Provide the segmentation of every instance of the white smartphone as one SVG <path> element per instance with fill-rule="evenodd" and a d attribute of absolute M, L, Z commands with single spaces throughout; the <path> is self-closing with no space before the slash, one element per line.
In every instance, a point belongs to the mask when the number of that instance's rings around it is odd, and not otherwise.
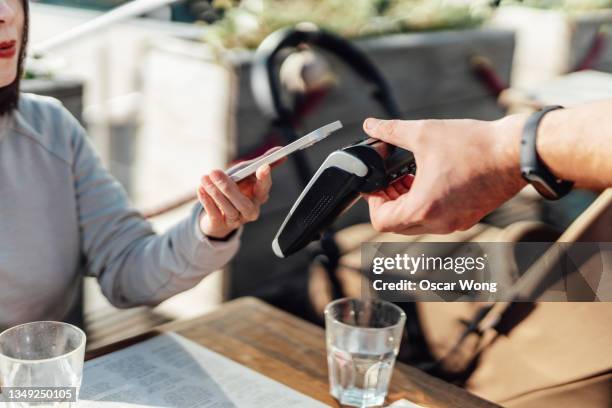
<path fill-rule="evenodd" d="M 238 182 L 255 173 L 258 168 L 266 164 L 271 164 L 299 150 L 305 149 L 328 137 L 332 133 L 343 127 L 341 121 L 335 121 L 319 128 L 315 130 L 295 141 L 269 154 L 263 156 L 237 165 L 230 168 L 226 172 L 234 182 Z"/>

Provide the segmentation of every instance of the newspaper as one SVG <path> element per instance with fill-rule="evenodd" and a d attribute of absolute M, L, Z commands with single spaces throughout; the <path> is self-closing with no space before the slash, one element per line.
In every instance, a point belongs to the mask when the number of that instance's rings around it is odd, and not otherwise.
<path fill-rule="evenodd" d="M 287 408 L 318 408 L 326 405 L 193 342 L 175 333 L 166 333 L 121 350 L 86 362 L 83 375 L 83 381 L 79 397 L 78 408 L 151 407 L 190 407 L 215 408 L 246 407 Z"/>

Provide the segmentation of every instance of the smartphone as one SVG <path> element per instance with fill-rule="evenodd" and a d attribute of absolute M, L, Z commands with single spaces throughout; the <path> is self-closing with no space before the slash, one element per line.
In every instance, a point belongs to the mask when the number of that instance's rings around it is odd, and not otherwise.
<path fill-rule="evenodd" d="M 237 164 L 226 171 L 227 173 L 234 182 L 238 182 L 255 173 L 258 168 L 267 164 L 272 164 L 286 157 L 299 150 L 302 150 L 312 146 L 343 127 L 341 121 L 335 121 L 319 128 L 315 130 L 295 141 L 277 150 L 265 155 L 246 162 Z"/>

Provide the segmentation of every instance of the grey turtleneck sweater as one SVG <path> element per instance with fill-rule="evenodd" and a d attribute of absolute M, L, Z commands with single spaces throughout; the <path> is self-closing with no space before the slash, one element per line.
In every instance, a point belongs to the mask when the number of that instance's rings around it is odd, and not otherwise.
<path fill-rule="evenodd" d="M 73 312 L 78 309 L 83 274 L 96 276 L 104 293 L 115 306 L 124 307 L 145 304 L 153 305 L 198 283 L 204 276 L 226 264 L 239 248 L 239 233 L 226 242 L 209 241 L 201 232 L 197 220 L 201 210 L 200 204 L 194 207 L 189 217 L 161 235 L 156 235 L 147 221 L 131 207 L 125 192 L 116 180 L 105 170 L 81 126 L 56 99 L 22 93 L 18 109 L 11 115 L 3 117 L 0 126 L 0 329 L 22 322 L 37 320 L 73 320 Z"/>

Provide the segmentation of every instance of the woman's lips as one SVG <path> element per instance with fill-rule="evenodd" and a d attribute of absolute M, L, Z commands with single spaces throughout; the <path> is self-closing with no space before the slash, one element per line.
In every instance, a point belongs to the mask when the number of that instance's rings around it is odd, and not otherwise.
<path fill-rule="evenodd" d="M 15 40 L 10 40 L 12 41 L 6 41 L 0 42 L 0 58 L 12 58 L 16 53 L 17 49 Z"/>

